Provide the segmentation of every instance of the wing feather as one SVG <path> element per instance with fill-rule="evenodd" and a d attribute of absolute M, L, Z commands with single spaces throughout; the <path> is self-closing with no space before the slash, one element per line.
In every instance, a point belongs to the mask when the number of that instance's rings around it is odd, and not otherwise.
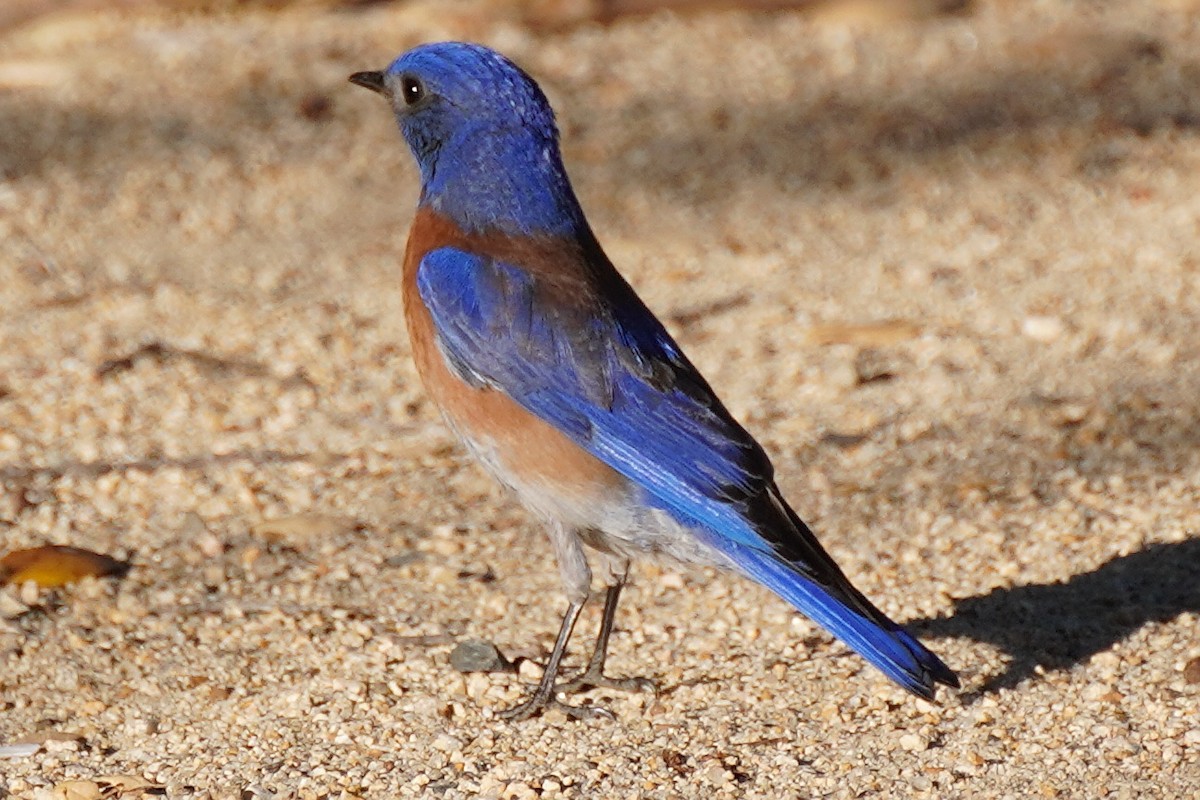
<path fill-rule="evenodd" d="M 664 504 L 695 517 L 698 504 L 724 504 L 762 495 L 772 481 L 772 466 L 761 448 L 732 417 L 666 331 L 623 281 L 585 293 L 565 294 L 512 264 L 445 246 L 424 256 L 417 277 L 419 294 L 433 316 L 439 343 L 450 365 L 465 379 L 486 383 L 562 430 L 575 442 L 623 474 L 649 488 Z"/>

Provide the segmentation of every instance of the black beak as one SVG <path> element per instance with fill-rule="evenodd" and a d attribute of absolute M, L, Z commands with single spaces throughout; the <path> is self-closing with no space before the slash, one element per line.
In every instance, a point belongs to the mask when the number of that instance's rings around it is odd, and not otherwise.
<path fill-rule="evenodd" d="M 352 74 L 349 78 L 349 82 L 368 89 L 388 97 L 390 93 L 384 81 L 384 73 L 377 71 L 364 71 Z"/>

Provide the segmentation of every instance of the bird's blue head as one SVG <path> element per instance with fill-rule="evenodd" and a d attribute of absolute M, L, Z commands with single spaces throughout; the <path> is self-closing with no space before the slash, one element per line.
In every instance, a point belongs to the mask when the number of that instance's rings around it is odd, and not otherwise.
<path fill-rule="evenodd" d="M 561 161 L 554 114 L 542 90 L 531 77 L 505 57 L 481 45 L 457 42 L 421 45 L 400 56 L 384 71 L 355 73 L 349 80 L 384 95 L 390 102 L 400 128 L 420 168 L 422 180 L 421 204 L 443 213 L 468 231 L 481 232 L 494 229 L 509 233 L 568 233 L 583 220 Z"/>

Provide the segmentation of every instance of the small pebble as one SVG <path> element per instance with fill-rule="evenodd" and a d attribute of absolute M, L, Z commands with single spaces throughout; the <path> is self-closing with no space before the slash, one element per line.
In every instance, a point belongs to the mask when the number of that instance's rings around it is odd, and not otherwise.
<path fill-rule="evenodd" d="M 1021 323 L 1021 333 L 1028 338 L 1041 343 L 1050 343 L 1055 341 L 1063 334 L 1065 327 L 1061 319 L 1051 316 L 1034 315 L 1025 318 Z"/>
<path fill-rule="evenodd" d="M 7 619 L 14 619 L 29 611 L 29 605 L 13 596 L 9 591 L 0 591 L 0 618 Z"/>
<path fill-rule="evenodd" d="M 41 743 L 26 742 L 13 744 L 0 745 L 0 759 L 11 759 L 26 758 L 35 754 L 41 749 Z"/>
<path fill-rule="evenodd" d="M 459 643 L 452 651 L 450 655 L 451 665 L 460 672 L 468 673 L 473 672 L 509 672 L 514 671 L 514 665 L 500 653 L 494 644 L 488 641 L 479 639 L 469 639 Z"/>

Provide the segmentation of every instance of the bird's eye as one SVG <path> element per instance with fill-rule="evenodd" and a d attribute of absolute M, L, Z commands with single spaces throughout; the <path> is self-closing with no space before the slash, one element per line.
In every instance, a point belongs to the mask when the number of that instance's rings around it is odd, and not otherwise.
<path fill-rule="evenodd" d="M 410 106 L 414 105 L 426 96 L 426 90 L 424 85 L 418 78 L 406 75 L 401 78 L 401 96 L 405 105 Z"/>

